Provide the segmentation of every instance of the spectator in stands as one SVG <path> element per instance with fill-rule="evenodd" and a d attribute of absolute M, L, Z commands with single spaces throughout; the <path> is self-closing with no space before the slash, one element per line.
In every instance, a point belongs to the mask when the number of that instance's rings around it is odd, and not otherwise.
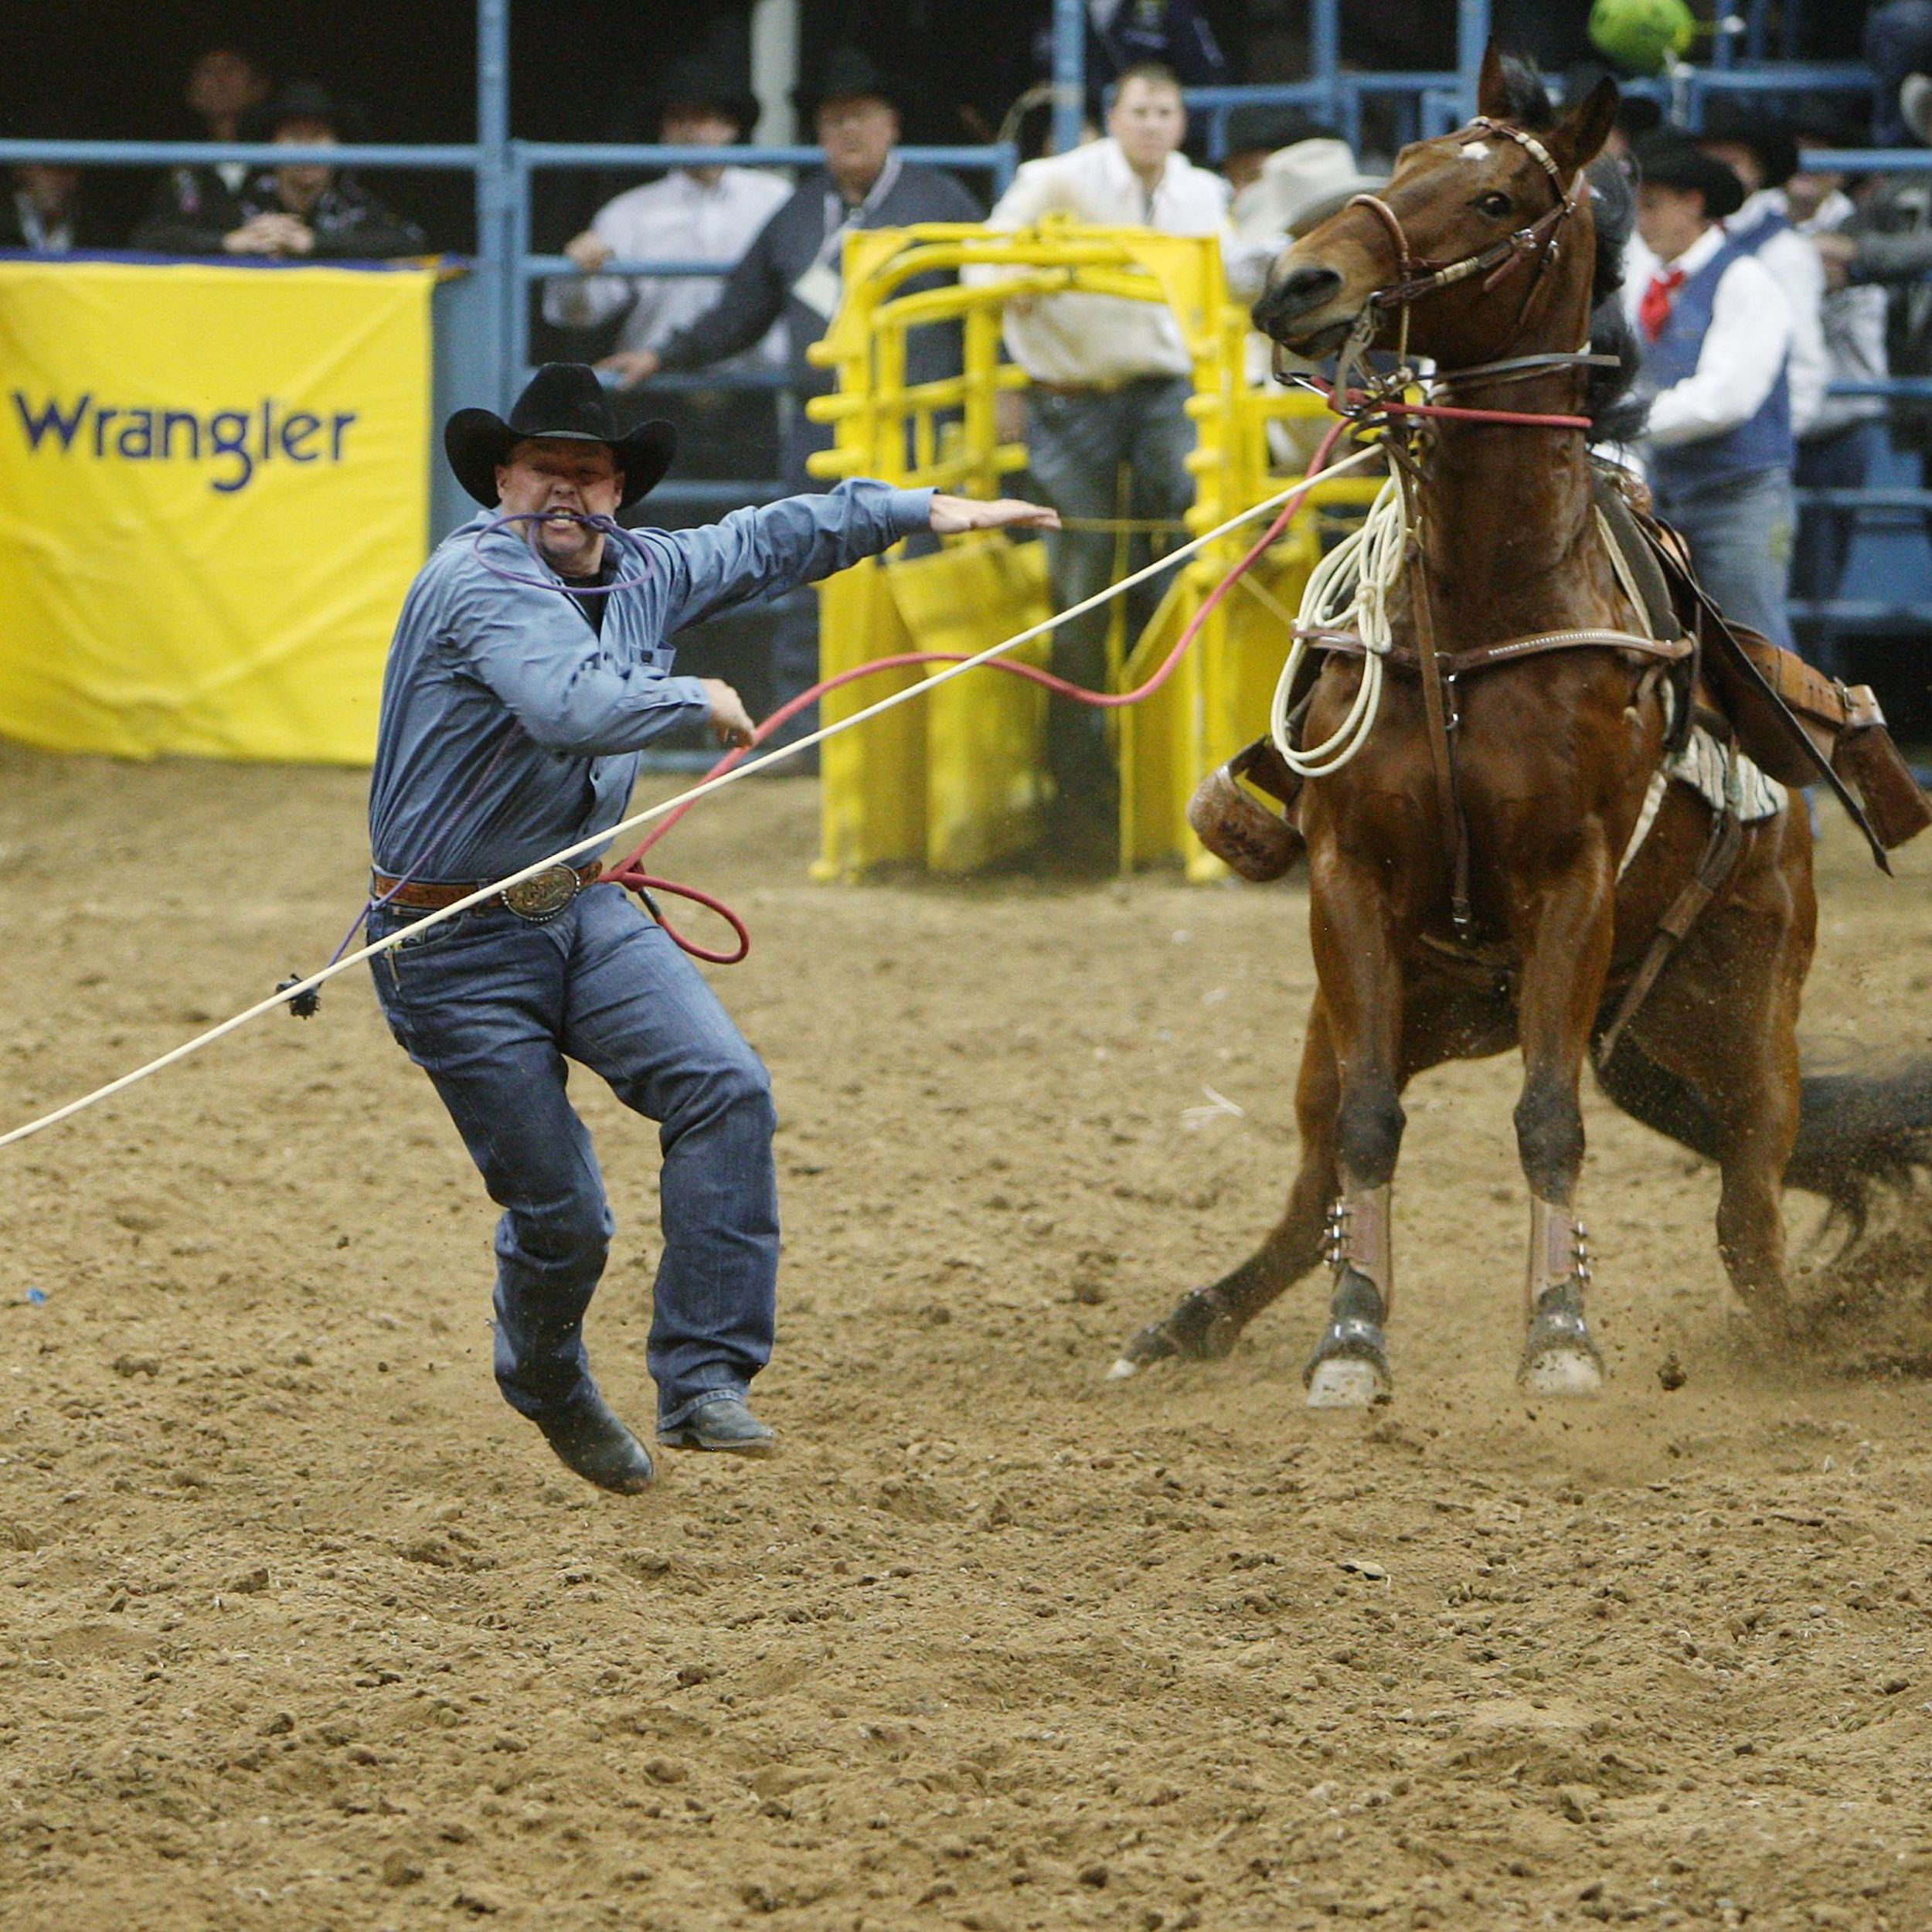
<path fill-rule="evenodd" d="M 172 253 L 371 260 L 420 253 L 427 245 L 421 230 L 391 212 L 352 175 L 323 164 L 291 164 L 253 173 L 236 194 L 189 209 L 176 203 L 158 208 L 135 238 L 136 246 Z M 360 114 L 315 83 L 296 83 L 284 90 L 262 117 L 267 138 L 288 146 L 332 146 L 362 138 Z"/>
<path fill-rule="evenodd" d="M 1796 437 L 1806 435 L 1822 406 L 1829 374 L 1821 317 L 1825 277 L 1818 251 L 1811 240 L 1797 232 L 1791 217 L 1784 188 L 1798 167 L 1798 148 L 1793 131 L 1781 123 L 1745 112 L 1725 110 L 1721 103 L 1710 112 L 1696 141 L 1700 149 L 1736 174 L 1747 192 L 1744 203 L 1724 224 L 1726 234 L 1757 256 L 1779 284 L 1791 311 L 1792 329 L 1788 366 L 1792 429 Z"/>
<path fill-rule="evenodd" d="M 1865 58 L 1874 73 L 1872 137 L 1875 145 L 1889 147 L 1907 145 L 1908 129 L 1902 96 L 1910 79 L 1932 72 L 1932 0 L 1886 0 L 1886 4 L 1874 7 L 1866 19 L 1864 36 Z"/>
<path fill-rule="evenodd" d="M 1186 460 L 1196 439 L 1186 406 L 1192 393 L 1192 360 L 1175 316 L 1159 304 L 1083 293 L 1014 300 L 1006 309 L 1006 347 L 1030 377 L 1030 466 L 1048 502 L 1068 518 L 1179 519 L 1193 500 Z M 1120 79 L 1104 140 L 1026 165 L 988 218 L 992 227 L 1016 229 L 1053 213 L 1111 227 L 1148 226 L 1169 233 L 1220 236 L 1232 248 L 1226 183 L 1179 154 L 1188 124 L 1179 80 L 1169 68 L 1149 64 L 1130 68 Z M 1103 859 L 1117 819 L 1117 791 L 1102 713 L 1056 699 L 1049 713 L 1049 757 L 1059 798 L 1056 845 L 1076 858 Z M 1112 577 L 1115 540 L 1106 531 L 1068 530 L 1050 540 L 1054 600 L 1062 610 L 1102 589 Z M 1108 613 L 1103 608 L 1060 628 L 1053 635 L 1053 666 L 1060 675 L 1094 689 L 1106 684 Z M 1273 248 L 1267 244 L 1238 255 L 1246 284 L 1255 288 Z M 1150 615 L 1159 589 L 1150 588 L 1130 610 L 1130 626 Z"/>
<path fill-rule="evenodd" d="M 1651 393 L 1642 450 L 1660 515 L 1685 534 L 1704 587 L 1728 615 L 1788 647 L 1791 641 L 1785 601 L 1793 522 L 1791 472 L 1794 457 L 1787 367 L 1791 329 L 1785 298 L 1765 264 L 1722 226 L 1745 200 L 1739 177 L 1678 133 L 1660 133 L 1640 145 L 1638 233 L 1624 281 L 1625 298 L 1644 342 L 1644 381 Z"/>
<path fill-rule="evenodd" d="M 980 219 L 980 207 L 952 175 L 906 162 L 895 151 L 900 135 L 902 87 L 861 51 L 841 48 L 829 56 L 816 88 L 802 95 L 801 104 L 811 109 L 826 165 L 808 173 L 760 230 L 714 304 L 654 347 L 632 351 L 628 365 L 634 386 L 658 372 L 709 368 L 754 347 L 781 318 L 786 325 L 791 384 L 799 399 L 831 393 L 834 375 L 808 362 L 808 351 L 824 334 L 840 300 L 843 240 L 852 230 L 933 222 L 969 223 Z M 803 689 L 818 678 L 816 601 L 804 599 L 782 629 L 775 651 L 773 680 L 781 701 Z M 926 328 L 910 334 L 906 380 L 913 384 L 957 375 L 961 365 L 957 329 Z M 819 487 L 805 467 L 811 453 L 832 447 L 832 428 L 808 420 L 801 406 L 787 434 L 783 475 L 788 489 L 804 492 Z M 812 729 L 808 711 L 793 723 L 795 734 Z M 923 277 L 905 284 L 905 294 L 935 284 Z"/>
<path fill-rule="evenodd" d="M 587 274 L 587 279 L 552 281 L 545 291 L 544 315 L 554 325 L 590 329 L 622 318 L 617 348 L 597 365 L 621 385 L 634 383 L 645 368 L 645 355 L 714 306 L 724 285 L 720 277 L 618 277 L 597 274 L 611 260 L 713 260 L 726 270 L 736 264 L 792 189 L 780 175 L 727 164 L 723 152 L 750 134 L 758 118 L 758 102 L 731 76 L 710 63 L 692 59 L 672 67 L 661 90 L 658 138 L 666 145 L 719 149 L 719 165 L 683 168 L 618 196 L 599 210 L 590 227 L 567 243 L 564 252 Z M 694 478 L 770 474 L 772 412 L 771 396 L 723 389 L 672 400 L 669 413 L 679 433 L 680 470 Z M 776 370 L 784 362 L 783 328 L 775 324 L 757 343 L 719 366 L 737 373 Z"/>
<path fill-rule="evenodd" d="M 0 189 L 0 249 L 29 250 L 45 255 L 108 247 L 114 238 L 102 232 L 87 201 L 81 169 L 65 163 L 29 162 L 5 170 L 5 186 Z M 19 138 L 57 141 L 84 138 L 89 131 L 70 104 L 56 100 L 40 103 L 28 124 L 8 130 Z"/>
<path fill-rule="evenodd" d="M 1131 68 L 1151 63 L 1164 66 L 1188 87 L 1221 86 L 1232 80 L 1231 71 L 1199 0 L 1087 0 L 1087 27 L 1083 66 L 1090 114 L 1098 120 L 1106 87 L 1117 84 Z M 1051 23 L 1043 22 L 1035 39 L 1038 70 L 1050 73 L 1053 50 Z"/>
<path fill-rule="evenodd" d="M 1850 284 L 1844 260 L 1823 256 L 1822 239 L 1835 236 L 1855 212 L 1842 174 L 1800 167 L 1785 185 L 1788 213 L 1798 231 L 1818 243 L 1828 285 L 1821 311 L 1831 383 L 1869 383 L 1888 376 L 1886 293 L 1875 284 Z M 1802 488 L 1846 489 L 1866 487 L 1883 456 L 1886 403 L 1881 396 L 1828 396 L 1799 444 L 1797 480 Z M 1798 597 L 1828 600 L 1837 594 L 1849 548 L 1852 517 L 1843 511 L 1813 509 L 1800 519 L 1794 559 L 1793 589 Z M 1857 136 L 1822 129 L 1798 134 L 1800 149 L 1857 145 Z"/>
<path fill-rule="evenodd" d="M 135 247 L 182 253 L 153 237 L 185 223 L 225 233 L 242 220 L 237 197 L 251 170 L 244 162 L 224 162 L 213 165 L 175 168 L 163 177 L 145 222 L 134 238 Z M 246 138 L 244 131 L 270 94 L 268 73 L 252 55 L 233 47 L 216 47 L 202 53 L 191 68 L 184 103 L 200 124 L 201 137 L 212 142 L 234 142 Z"/>
<path fill-rule="evenodd" d="M 11 172 L 11 192 L 0 203 L 0 249 L 26 250 L 47 254 L 63 254 L 99 243 L 90 235 L 80 199 L 80 170 L 66 165 L 30 163 L 15 166 Z"/>

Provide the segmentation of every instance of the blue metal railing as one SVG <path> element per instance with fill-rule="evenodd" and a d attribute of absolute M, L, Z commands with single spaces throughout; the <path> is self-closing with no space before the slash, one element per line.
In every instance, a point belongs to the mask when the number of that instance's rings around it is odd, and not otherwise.
<path fill-rule="evenodd" d="M 0 141 L 0 165 L 38 160 L 87 166 L 321 164 L 366 169 L 465 171 L 474 179 L 477 240 L 468 366 L 506 408 L 527 373 L 532 287 L 579 271 L 565 257 L 532 253 L 529 206 L 534 174 L 550 169 L 658 169 L 719 162 L 791 167 L 816 165 L 819 151 L 804 147 L 716 150 L 516 142 L 509 132 L 509 0 L 477 0 L 478 117 L 474 141 L 418 145 L 379 144 L 316 148 L 257 143 Z M 1341 0 L 1308 0 L 1308 77 L 1277 86 L 1189 90 L 1213 158 L 1225 153 L 1229 114 L 1244 104 L 1298 106 L 1330 122 L 1352 143 L 1359 140 L 1367 101 L 1389 103 L 1402 138 L 1441 133 L 1473 113 L 1478 72 L 1490 29 L 1490 0 L 1458 0 L 1456 70 L 1356 73 L 1344 70 L 1341 57 Z M 1770 0 L 1750 0 L 1740 30 L 1730 24 L 1713 44 L 1713 61 L 1665 80 L 1631 82 L 1628 90 L 1660 99 L 1675 118 L 1695 128 L 1717 97 L 1866 93 L 1872 85 L 1869 70 L 1852 64 L 1773 63 Z M 1056 147 L 1072 145 L 1085 106 L 1085 0 L 1054 0 L 1053 100 Z M 1916 518 L 1932 492 L 1883 488 L 1801 492 L 1806 508 L 1825 514 Z M 1010 146 L 905 149 L 908 158 L 985 173 L 995 193 L 1009 179 L 1017 158 Z M 1810 155 L 1808 165 L 1852 172 L 1932 171 L 1932 150 L 1859 150 Z M 757 371 L 655 378 L 658 389 L 786 389 L 782 375 Z M 1840 621 L 1899 621 L 1904 607 L 1866 598 L 1794 607 L 1794 615 Z M 719 481 L 677 485 L 686 502 L 719 509 L 775 489 L 776 484 Z M 618 275 L 721 276 L 729 267 L 690 261 L 610 262 L 597 272 Z M 1932 396 L 1932 377 L 1898 378 L 1884 383 L 1840 385 L 1835 393 L 1918 399 Z M 1797 0 L 1782 0 L 1780 53 L 1794 47 Z"/>

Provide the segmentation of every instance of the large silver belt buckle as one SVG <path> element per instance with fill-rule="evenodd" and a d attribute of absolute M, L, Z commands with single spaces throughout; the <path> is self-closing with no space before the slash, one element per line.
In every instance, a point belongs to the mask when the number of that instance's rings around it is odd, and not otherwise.
<path fill-rule="evenodd" d="M 505 906 L 519 917 L 531 923 L 543 923 L 555 917 L 569 906 L 580 891 L 582 882 L 575 869 L 567 865 L 556 864 L 505 889 L 501 896 Z"/>

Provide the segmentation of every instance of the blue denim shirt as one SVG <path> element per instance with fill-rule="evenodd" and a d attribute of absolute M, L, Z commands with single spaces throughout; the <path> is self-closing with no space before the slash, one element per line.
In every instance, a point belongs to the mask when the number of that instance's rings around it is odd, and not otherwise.
<path fill-rule="evenodd" d="M 600 634 L 515 525 L 481 539 L 481 553 L 504 570 L 558 587 L 513 584 L 489 572 L 475 553 L 478 536 L 499 512 L 486 510 L 444 540 L 420 571 L 406 597 L 387 660 L 370 800 L 371 852 L 379 871 L 436 882 L 478 882 L 505 876 L 621 819 L 634 781 L 641 748 L 673 726 L 702 717 L 707 706 L 698 679 L 672 675 L 675 632 L 735 605 L 828 576 L 929 525 L 932 492 L 854 479 L 832 491 L 736 512 L 715 525 L 679 531 L 640 530 L 606 544 L 619 577 L 645 580 L 610 595 Z"/>

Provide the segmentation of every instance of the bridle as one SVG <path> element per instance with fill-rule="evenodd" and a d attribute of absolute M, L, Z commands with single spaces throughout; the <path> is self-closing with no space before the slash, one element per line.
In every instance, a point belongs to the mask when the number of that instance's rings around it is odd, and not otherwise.
<path fill-rule="evenodd" d="M 1386 228 L 1396 247 L 1401 281 L 1375 291 L 1369 301 L 1374 308 L 1406 307 L 1430 294 L 1479 274 L 1486 274 L 1485 292 L 1492 291 L 1517 269 L 1533 260 L 1536 267 L 1532 287 L 1556 255 L 1560 230 L 1575 212 L 1586 183 L 1585 171 L 1580 168 L 1566 189 L 1555 159 L 1535 135 L 1501 121 L 1479 116 L 1463 132 L 1478 130 L 1511 141 L 1536 161 L 1548 178 L 1556 196 L 1554 206 L 1536 221 L 1472 255 L 1444 264 L 1415 254 L 1398 216 L 1380 196 L 1365 192 L 1355 195 L 1345 206 L 1366 206 Z"/>
<path fill-rule="evenodd" d="M 1555 197 L 1552 207 L 1533 222 L 1470 255 L 1444 263 L 1417 255 L 1399 216 L 1382 196 L 1362 192 L 1349 199 L 1342 212 L 1360 205 L 1369 211 L 1386 230 L 1396 250 L 1398 280 L 1372 292 L 1338 359 L 1335 394 L 1345 395 L 1388 309 L 1398 311 L 1397 375 L 1403 386 L 1413 377 L 1409 370 L 1408 340 L 1411 308 L 1427 296 L 1480 275 L 1485 294 L 1492 291 L 1526 267 L 1530 271 L 1522 304 L 1504 346 L 1505 350 L 1523 334 L 1536 294 L 1545 287 L 1545 273 L 1560 257 L 1560 232 L 1577 210 L 1587 185 L 1587 172 L 1580 167 L 1566 187 L 1556 160 L 1535 134 L 1488 117 L 1478 117 L 1451 140 L 1484 133 L 1512 141 L 1535 161 L 1548 179 Z M 1592 357 L 1585 352 L 1502 359 L 1436 376 L 1437 383 L 1447 387 L 1480 376 L 1517 381 L 1555 367 L 1615 361 L 1614 358 Z"/>

